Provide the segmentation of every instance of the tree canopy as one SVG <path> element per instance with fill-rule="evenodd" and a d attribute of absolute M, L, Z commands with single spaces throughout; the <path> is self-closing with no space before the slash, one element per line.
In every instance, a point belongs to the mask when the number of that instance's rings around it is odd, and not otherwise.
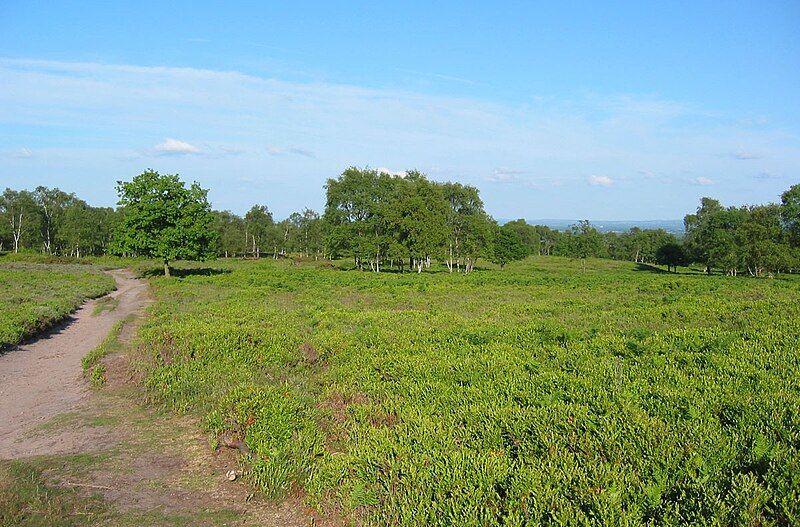
<path fill-rule="evenodd" d="M 265 204 L 255 204 L 242 216 L 229 211 L 211 211 L 206 192 L 195 183 L 187 187 L 178 177 L 147 170 L 128 183 L 119 182 L 120 201 L 117 209 L 91 206 L 73 194 L 41 186 L 31 190 L 5 190 L 0 197 L 0 251 L 39 251 L 45 254 L 80 256 L 112 253 L 152 257 L 164 260 L 167 273 L 172 259 L 205 259 L 213 256 L 234 257 L 350 258 L 357 269 L 380 272 L 388 270 L 421 272 L 438 264 L 451 272 L 471 272 L 480 257 L 501 265 L 531 255 L 544 256 L 555 255 L 582 259 L 584 268 L 587 258 L 610 258 L 666 267 L 670 270 L 695 263 L 707 271 L 736 275 L 742 273 L 757 277 L 782 272 L 796 272 L 800 267 L 800 185 L 792 186 L 782 194 L 780 203 L 727 207 L 711 197 L 702 198 L 696 211 L 684 217 L 685 234 L 678 235 L 659 229 L 632 228 L 624 232 L 601 232 L 586 219 L 563 231 L 517 219 L 499 226 L 486 212 L 477 188 L 456 182 L 435 182 L 414 169 L 399 176 L 367 168 L 350 167 L 327 182 L 324 214 L 305 208 L 279 220 Z"/>
<path fill-rule="evenodd" d="M 116 230 L 115 243 L 116 251 L 120 253 L 157 258 L 163 261 L 165 275 L 170 276 L 169 262 L 177 259 L 200 260 L 213 256 L 213 243 L 217 234 L 212 228 L 214 220 L 207 198 L 207 191 L 194 182 L 187 188 L 177 175 L 162 175 L 152 170 L 147 170 L 129 182 L 118 182 L 117 188 L 121 210 L 121 218 Z"/>

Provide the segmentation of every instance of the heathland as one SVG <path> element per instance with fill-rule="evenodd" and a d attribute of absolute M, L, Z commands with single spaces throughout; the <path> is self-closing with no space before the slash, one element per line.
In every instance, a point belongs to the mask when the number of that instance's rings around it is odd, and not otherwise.
<path fill-rule="evenodd" d="M 87 299 L 101 296 L 114 289 L 114 279 L 104 274 L 98 267 L 83 265 L 31 263 L 23 261 L 4 263 L 0 263 L 0 349 L 16 344 L 25 338 L 50 327 L 66 317 Z"/>
<path fill-rule="evenodd" d="M 444 265 L 424 273 L 368 273 L 344 270 L 339 265 L 285 260 L 227 261 L 219 268 L 190 268 L 174 278 L 151 277 L 157 301 L 140 333 L 147 366 L 146 386 L 151 402 L 201 416 L 212 447 L 238 448 L 250 481 L 270 497 L 300 496 L 324 515 L 367 525 L 688 524 L 791 525 L 800 521 L 800 307 L 796 275 L 760 280 L 702 274 L 701 269 L 669 274 L 642 264 L 589 259 L 586 263 L 559 257 L 535 257 L 497 269 L 479 269 L 470 274 L 448 273 Z"/>

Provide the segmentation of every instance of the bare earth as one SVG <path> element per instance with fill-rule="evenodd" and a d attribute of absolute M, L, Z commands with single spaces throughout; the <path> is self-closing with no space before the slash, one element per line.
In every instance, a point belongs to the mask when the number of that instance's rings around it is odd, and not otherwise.
<path fill-rule="evenodd" d="M 232 451 L 212 452 L 195 419 L 175 416 L 144 404 L 140 386 L 132 381 L 131 344 L 145 308 L 151 301 L 148 284 L 128 271 L 110 271 L 117 282 L 117 290 L 109 295 L 114 301 L 100 299 L 85 303 L 68 321 L 36 340 L 0 355 L 0 462 L 23 462 L 40 468 L 51 486 L 78 489 L 86 498 L 103 502 L 105 513 L 87 519 L 86 525 L 247 525 L 297 526 L 310 525 L 320 521 L 295 498 L 277 504 L 264 501 L 241 477 L 230 483 L 225 476 L 227 470 L 241 470 L 238 457 Z M 82 374 L 81 359 L 103 341 L 117 321 L 129 319 L 119 337 L 124 350 L 102 359 L 107 371 L 107 383 L 100 389 L 91 389 Z M 113 308 L 94 313 L 100 301 Z"/>

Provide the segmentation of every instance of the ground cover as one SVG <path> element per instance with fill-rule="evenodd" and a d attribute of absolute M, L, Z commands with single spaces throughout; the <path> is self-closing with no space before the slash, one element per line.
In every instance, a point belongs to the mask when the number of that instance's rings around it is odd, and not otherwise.
<path fill-rule="evenodd" d="M 465 276 L 443 272 L 379 275 L 283 261 L 225 262 L 232 272 L 187 272 L 173 279 L 152 278 L 158 300 L 141 332 L 149 366 L 146 382 L 150 399 L 202 417 L 213 446 L 239 448 L 250 480 L 269 496 L 300 495 L 326 515 L 373 525 L 674 524 L 700 523 L 782 525 L 800 523 L 800 285 L 796 279 L 747 279 L 691 273 L 670 274 L 624 262 L 589 260 L 583 273 L 581 262 L 547 256 Z"/>
<path fill-rule="evenodd" d="M 0 258 L 0 345 L 0 350 L 20 342 L 24 339 L 52 326 L 66 317 L 87 299 L 101 296 L 114 289 L 114 278 L 103 273 L 99 267 L 88 265 L 66 264 L 51 264 L 24 262 L 7 262 Z"/>

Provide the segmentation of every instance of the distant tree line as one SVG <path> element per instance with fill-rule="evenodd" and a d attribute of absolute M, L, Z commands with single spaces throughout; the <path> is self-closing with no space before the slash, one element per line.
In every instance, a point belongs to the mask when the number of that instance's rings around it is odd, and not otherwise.
<path fill-rule="evenodd" d="M 0 251 L 34 250 L 49 254 L 65 255 L 78 257 L 86 255 L 99 255 L 108 252 L 119 216 L 116 210 L 106 207 L 92 207 L 74 194 L 40 186 L 32 191 L 6 189 L 0 197 Z"/>
<path fill-rule="evenodd" d="M 800 184 L 783 193 L 781 203 L 729 208 L 710 198 L 703 198 L 696 212 L 685 217 L 685 234 L 679 237 L 662 229 L 633 228 L 623 233 L 601 232 L 584 219 L 563 232 L 520 219 L 500 225 L 486 213 L 477 188 L 457 183 L 432 181 L 416 170 L 399 175 L 352 167 L 326 183 L 326 205 L 322 215 L 308 208 L 276 221 L 266 205 L 255 205 L 242 216 L 226 211 L 212 211 L 206 200 L 206 191 L 195 184 L 187 188 L 176 176 L 163 176 L 149 169 L 129 183 L 119 183 L 119 208 L 91 207 L 73 194 L 41 186 L 32 191 L 6 189 L 0 198 L 0 251 L 33 250 L 48 254 L 74 256 L 112 254 L 147 255 L 168 260 L 179 258 L 221 257 L 280 258 L 291 254 L 316 259 L 350 258 L 357 269 L 379 272 L 385 270 L 422 272 L 438 262 L 452 272 L 472 272 L 479 257 L 503 265 L 530 255 L 568 257 L 583 260 L 594 257 L 663 265 L 670 269 L 697 263 L 710 273 L 715 270 L 731 275 L 746 273 L 755 277 L 800 269 Z M 162 224 L 181 210 L 194 210 L 185 225 L 174 225 L 157 244 L 153 236 L 142 236 L 142 222 Z M 180 240 L 192 240 L 192 247 L 180 249 Z M 153 210 L 176 208 L 159 217 Z"/>
<path fill-rule="evenodd" d="M 686 232 L 683 245 L 686 260 L 703 265 L 708 273 L 715 269 L 734 276 L 743 273 L 758 277 L 766 273 L 793 272 L 800 269 L 800 185 L 795 185 L 781 195 L 781 203 L 738 207 L 723 207 L 718 200 L 703 198 L 695 214 L 688 214 L 684 220 Z"/>

